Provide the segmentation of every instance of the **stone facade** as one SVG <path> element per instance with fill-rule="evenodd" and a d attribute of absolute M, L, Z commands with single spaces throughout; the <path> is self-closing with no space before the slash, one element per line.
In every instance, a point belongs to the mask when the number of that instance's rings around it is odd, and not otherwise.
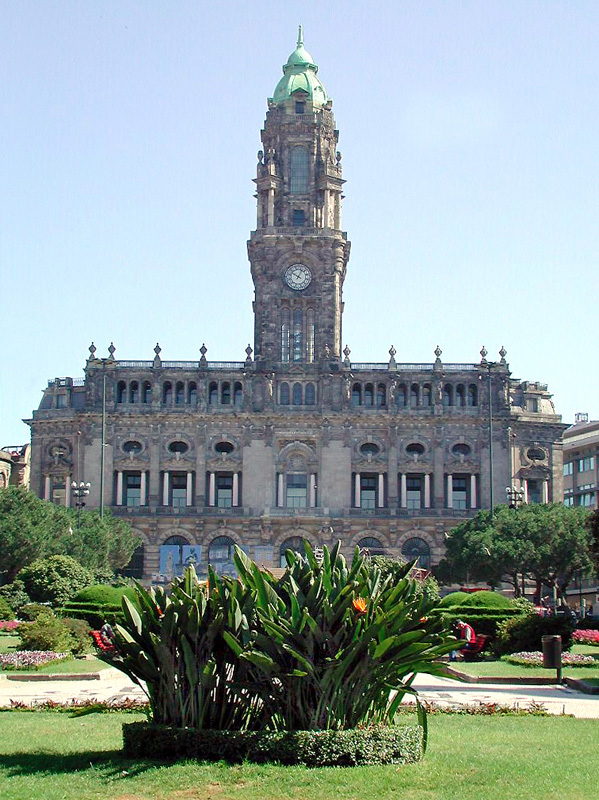
<path fill-rule="evenodd" d="M 241 362 L 210 362 L 203 344 L 197 362 L 164 361 L 158 344 L 152 361 L 118 361 L 112 344 L 106 357 L 98 358 L 93 343 L 83 379 L 51 379 L 32 421 L 31 489 L 43 498 L 70 505 L 70 481 L 90 481 L 89 507 L 104 506 L 128 518 L 144 542 L 131 569 L 148 581 L 164 582 L 192 561 L 203 574 L 209 562 L 220 572 L 232 571 L 231 546 L 236 542 L 267 567 L 277 568 L 287 544 L 305 538 L 315 546 L 340 542 L 348 556 L 357 545 L 396 556 L 419 557 L 423 568 L 437 562 L 443 554 L 445 533 L 460 520 L 506 499 L 505 486 L 524 487 L 529 501 L 562 500 L 562 426 L 545 385 L 512 379 L 503 348 L 497 360 L 489 361 L 484 347 L 478 363 L 444 364 L 440 347 L 429 364 L 397 363 L 393 346 L 385 363 L 353 363 L 342 345 L 343 284 L 351 247 L 341 227 L 342 176 L 332 107 L 300 38 L 269 105 L 257 170 L 257 226 L 247 245 L 255 291 L 255 342 Z"/>

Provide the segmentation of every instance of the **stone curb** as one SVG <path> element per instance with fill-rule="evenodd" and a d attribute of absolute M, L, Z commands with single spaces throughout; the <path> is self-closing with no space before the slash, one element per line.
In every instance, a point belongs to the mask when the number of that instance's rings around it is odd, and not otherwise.
<path fill-rule="evenodd" d="M 103 672 L 109 672 L 109 669 L 104 671 L 91 673 L 75 673 L 71 674 L 65 673 L 47 673 L 43 674 L 33 673 L 4 673 L 0 675 L 0 681 L 4 680 L 18 682 L 36 682 L 59 681 L 86 681 L 101 680 L 110 676 L 108 675 L 103 675 Z"/>
<path fill-rule="evenodd" d="M 446 675 L 457 678 L 465 683 L 478 684 L 497 684 L 519 686 L 534 685 L 532 686 L 547 685 L 558 685 L 556 679 L 552 677 L 525 677 L 487 676 L 473 676 L 459 671 L 450 667 L 446 667 Z M 564 682 L 574 679 L 563 678 Z"/>
<path fill-rule="evenodd" d="M 592 685 L 582 680 L 577 679 L 569 677 L 565 677 L 563 681 L 567 686 L 580 692 L 591 695 L 599 695 L 599 686 Z"/>

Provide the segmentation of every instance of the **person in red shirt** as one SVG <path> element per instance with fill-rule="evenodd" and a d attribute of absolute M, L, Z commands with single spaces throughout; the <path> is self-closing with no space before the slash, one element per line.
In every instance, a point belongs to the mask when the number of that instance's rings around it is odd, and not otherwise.
<path fill-rule="evenodd" d="M 474 629 L 467 623 L 461 620 L 457 620 L 454 627 L 454 633 L 461 643 L 458 649 L 461 651 L 469 651 L 475 649 L 476 641 L 476 635 Z M 450 660 L 456 660 L 457 650 L 450 653 Z"/>

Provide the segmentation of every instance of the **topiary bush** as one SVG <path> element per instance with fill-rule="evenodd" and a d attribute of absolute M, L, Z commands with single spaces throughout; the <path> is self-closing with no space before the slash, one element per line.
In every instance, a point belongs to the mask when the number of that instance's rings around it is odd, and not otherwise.
<path fill-rule="evenodd" d="M 28 603 L 21 608 L 19 616 L 22 621 L 27 622 L 35 621 L 40 615 L 47 615 L 54 616 L 54 613 L 51 608 L 47 605 L 39 603 Z"/>
<path fill-rule="evenodd" d="M 372 727 L 361 729 L 334 731 L 233 731 L 182 729 L 165 726 L 154 726 L 140 721 L 123 725 L 124 754 L 129 759 L 199 759 L 203 761 L 225 761 L 232 763 L 247 761 L 262 763 L 273 762 L 288 765 L 303 765 L 313 767 L 370 765 L 415 763 L 423 756 L 423 731 L 420 726 Z"/>
<path fill-rule="evenodd" d="M 440 601 L 439 605 L 443 608 L 448 607 L 461 605 L 469 596 L 467 592 L 455 591 L 457 592 L 452 592 L 444 596 Z"/>
<path fill-rule="evenodd" d="M 93 583 L 93 574 L 70 556 L 56 555 L 42 559 L 38 559 L 19 572 L 19 577 L 32 600 L 39 602 L 48 602 L 53 605 L 61 605 L 76 595 L 79 591 Z"/>
<path fill-rule="evenodd" d="M 134 602 L 136 596 L 135 589 L 130 586 L 115 586 L 104 584 L 94 584 L 81 590 L 72 598 L 72 602 L 78 604 L 83 604 L 90 603 L 96 606 L 106 605 L 112 607 L 120 608 L 122 599 L 124 595 Z"/>
<path fill-rule="evenodd" d="M 560 635 L 562 639 L 562 650 L 569 650 L 572 644 L 572 634 L 575 626 L 571 619 L 560 616 L 542 617 L 535 614 L 526 616 L 520 616 L 502 621 L 497 627 L 497 634 L 492 646 L 494 652 L 498 655 L 502 655 L 524 651 L 537 651 L 542 649 L 542 635 Z"/>
<path fill-rule="evenodd" d="M 474 629 L 476 634 L 483 634 L 493 639 L 497 637 L 497 629 L 500 624 L 508 620 L 522 616 L 521 612 L 516 609 L 493 609 L 475 608 L 464 606 L 460 606 L 447 609 L 438 609 L 437 614 L 440 610 L 444 624 L 448 629 L 452 629 L 458 620 L 462 620 L 471 625 Z"/>
<path fill-rule="evenodd" d="M 457 604 L 461 607 L 488 609 L 509 609 L 513 608 L 513 601 L 498 592 L 490 591 L 479 591 L 481 592 L 469 593 L 461 603 Z"/>
<path fill-rule="evenodd" d="M 13 582 L 0 587 L 0 597 L 4 598 L 17 615 L 19 615 L 20 609 L 25 605 L 31 602 L 31 599 L 25 591 L 23 582 L 17 579 Z"/>

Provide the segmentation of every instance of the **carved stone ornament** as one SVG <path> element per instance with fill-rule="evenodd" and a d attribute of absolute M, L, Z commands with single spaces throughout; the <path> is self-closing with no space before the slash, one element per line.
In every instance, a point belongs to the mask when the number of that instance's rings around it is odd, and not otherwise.
<path fill-rule="evenodd" d="M 200 349 L 201 358 L 200 359 L 200 364 L 204 365 L 208 362 L 207 361 L 206 357 L 207 349 L 204 342 Z"/>
<path fill-rule="evenodd" d="M 500 363 L 505 364 L 506 362 L 505 355 L 506 357 L 507 351 L 503 346 L 502 346 L 499 352 L 500 358 Z"/>
<path fill-rule="evenodd" d="M 116 350 L 116 348 L 113 343 L 112 341 L 109 347 L 108 346 L 109 358 L 114 361 L 114 354 Z"/>
<path fill-rule="evenodd" d="M 486 357 L 488 353 L 488 352 L 484 344 L 480 351 L 481 359 L 481 363 L 486 364 Z"/>
<path fill-rule="evenodd" d="M 90 358 L 90 360 L 94 360 L 97 349 L 95 346 L 93 340 L 89 348 Z"/>

